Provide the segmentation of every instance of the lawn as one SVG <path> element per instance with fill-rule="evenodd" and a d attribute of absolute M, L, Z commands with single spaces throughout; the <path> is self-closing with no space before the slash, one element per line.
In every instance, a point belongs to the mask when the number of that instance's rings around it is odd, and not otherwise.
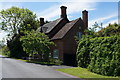
<path fill-rule="evenodd" d="M 62 69 L 57 69 L 55 70 L 60 71 L 74 76 L 81 78 L 119 78 L 119 79 L 116 80 L 120 80 L 120 79 L 120 77 L 116 77 L 108 76 L 104 76 L 97 74 L 91 72 L 84 68 L 78 67 L 74 68 L 70 68 Z"/>
<path fill-rule="evenodd" d="M 33 60 L 28 60 L 18 59 L 16 60 L 20 60 L 30 63 L 32 63 L 44 65 L 56 65 L 54 63 L 50 62 L 44 62 Z"/>

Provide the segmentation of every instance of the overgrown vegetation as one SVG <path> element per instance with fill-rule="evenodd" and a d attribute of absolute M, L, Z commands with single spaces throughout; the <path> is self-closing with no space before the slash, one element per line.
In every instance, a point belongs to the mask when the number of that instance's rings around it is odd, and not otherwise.
<path fill-rule="evenodd" d="M 50 50 L 50 46 L 54 45 L 54 43 L 49 40 L 48 36 L 43 33 L 34 31 L 30 31 L 32 32 L 26 32 L 25 36 L 22 36 L 20 42 L 21 40 L 22 44 L 24 50 L 28 55 L 32 57 L 36 57 L 40 59 L 38 60 L 45 61 L 49 61 Z"/>
<path fill-rule="evenodd" d="M 120 76 L 120 61 L 119 63 L 120 59 L 120 26 L 116 24 L 112 24 L 114 25 L 110 25 L 106 28 L 105 28 L 98 32 L 88 31 L 89 34 L 84 35 L 82 38 L 83 39 L 80 39 L 77 51 L 77 56 L 78 66 L 86 68 L 91 71 L 99 74 L 110 76 Z"/>
<path fill-rule="evenodd" d="M 113 76 L 120 76 L 120 52 L 119 54 L 120 50 L 120 36 L 115 35 L 117 36 L 105 37 L 99 37 L 93 38 L 88 40 L 88 39 L 81 40 L 78 46 L 79 46 L 77 53 L 78 53 L 77 60 L 78 58 L 78 66 L 84 67 L 89 69 L 91 71 L 99 74 Z"/>
<path fill-rule="evenodd" d="M 40 62 L 44 63 L 45 62 L 52 62 L 56 64 L 61 64 L 62 62 L 58 59 L 53 59 L 51 55 L 50 54 L 50 46 L 54 45 L 54 43 L 49 40 L 48 36 L 43 33 L 39 32 L 36 31 L 37 28 L 40 27 L 40 23 L 37 18 L 35 14 L 31 11 L 28 9 L 16 7 L 11 7 L 11 8 L 3 10 L 0 11 L 0 18 L 1 22 L 0 25 L 2 26 L 1 29 L 2 30 L 7 32 L 8 33 L 7 38 L 7 45 L 2 47 L 1 47 L 2 45 L 1 43 L 0 46 L 2 49 L 3 53 L 8 56 L 13 58 L 26 59 L 30 61 Z M 44 22 L 47 23 L 49 23 L 49 21 Z"/>

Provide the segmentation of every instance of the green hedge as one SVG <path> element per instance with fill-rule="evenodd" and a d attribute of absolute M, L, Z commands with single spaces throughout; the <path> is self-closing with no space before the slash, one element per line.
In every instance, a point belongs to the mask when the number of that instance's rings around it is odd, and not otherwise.
<path fill-rule="evenodd" d="M 80 40 L 79 43 L 77 51 L 77 56 L 78 66 L 88 68 L 88 70 L 89 70 L 96 73 L 109 76 L 120 76 L 120 36 L 116 35 L 117 36 L 105 37 L 99 37 L 88 39 L 90 38 L 85 38 Z"/>

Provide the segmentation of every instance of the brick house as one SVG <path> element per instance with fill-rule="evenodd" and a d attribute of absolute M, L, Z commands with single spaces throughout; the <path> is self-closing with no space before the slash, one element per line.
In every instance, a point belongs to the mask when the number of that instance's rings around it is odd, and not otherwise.
<path fill-rule="evenodd" d="M 76 56 L 77 45 L 76 43 L 75 36 L 78 36 L 79 39 L 83 33 L 84 35 L 84 30 L 87 29 L 88 29 L 88 11 L 84 10 L 83 12 L 82 10 L 82 18 L 79 18 L 75 20 L 69 21 L 67 17 L 66 11 L 67 7 L 63 6 L 59 7 L 61 8 L 61 14 L 60 18 L 45 24 L 44 23 L 44 18 L 40 18 L 40 27 L 36 30 L 39 31 L 40 31 L 46 34 L 50 39 L 52 41 L 56 44 L 56 46 L 52 46 L 51 49 L 51 53 L 52 53 L 54 58 L 58 58 L 62 60 L 64 63 L 65 64 L 69 65 L 73 65 L 75 64 Z"/>

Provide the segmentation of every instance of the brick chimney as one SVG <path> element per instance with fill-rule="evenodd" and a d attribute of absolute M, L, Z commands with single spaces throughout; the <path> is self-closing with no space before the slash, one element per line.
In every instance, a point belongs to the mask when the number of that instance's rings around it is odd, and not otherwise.
<path fill-rule="evenodd" d="M 83 12 L 82 10 L 82 17 L 85 27 L 85 29 L 88 29 L 88 11 L 84 10 Z"/>
<path fill-rule="evenodd" d="M 67 18 L 66 9 L 68 8 L 66 6 L 62 6 L 60 7 L 61 9 L 61 18 Z"/>
<path fill-rule="evenodd" d="M 44 24 L 44 18 L 40 18 L 40 26 L 43 26 Z"/>

